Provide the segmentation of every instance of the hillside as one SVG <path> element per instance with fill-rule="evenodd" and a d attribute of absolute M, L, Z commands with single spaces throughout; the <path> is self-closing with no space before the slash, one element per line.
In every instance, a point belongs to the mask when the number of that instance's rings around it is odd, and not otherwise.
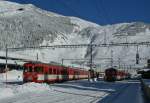
<path fill-rule="evenodd" d="M 59 44 L 57 45 L 68 44 L 88 44 L 91 42 L 97 44 L 101 43 L 124 42 L 141 42 L 150 40 L 150 24 L 140 22 L 124 23 L 112 25 L 101 26 L 78 18 L 72 17 L 68 17 L 57 14 L 52 12 L 48 12 L 40 9 L 30 4 L 24 5 L 10 2 L 6 1 L 0 1 L 0 37 L 1 35 L 0 42 L 0 48 L 4 50 L 6 43 L 10 47 L 16 47 L 39 46 L 52 45 Z M 65 49 L 33 49 L 14 51 L 10 50 L 8 55 L 14 57 L 24 58 L 31 59 L 35 60 L 38 52 L 39 60 L 44 62 L 48 62 L 52 61 L 61 63 L 61 59 L 77 59 L 84 58 L 88 59 L 90 56 L 90 48 L 86 47 L 82 48 L 75 49 L 77 48 Z M 135 64 L 136 47 L 110 47 L 108 48 L 93 48 L 93 58 L 110 58 L 111 56 L 111 50 L 113 50 L 114 65 L 118 65 L 118 59 L 119 57 L 122 65 L 126 64 L 130 65 L 131 64 Z M 141 58 L 149 58 L 149 54 L 150 50 L 149 47 L 143 47 L 139 46 L 139 53 Z M 99 64 L 103 67 L 110 66 L 110 60 L 98 60 L 94 59 L 94 63 Z M 64 64 L 69 64 L 76 61 L 64 61 Z M 87 61 L 83 62 L 78 61 L 78 64 L 87 64 Z M 142 66 L 147 62 L 144 60 L 140 62 Z M 1 50 L 0 55 L 5 55 L 5 51 Z M 106 37 L 106 41 L 104 41 L 105 39 Z"/>

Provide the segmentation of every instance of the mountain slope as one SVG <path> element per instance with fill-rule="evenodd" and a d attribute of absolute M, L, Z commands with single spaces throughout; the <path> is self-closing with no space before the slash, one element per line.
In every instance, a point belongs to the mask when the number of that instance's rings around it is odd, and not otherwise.
<path fill-rule="evenodd" d="M 46 45 L 65 44 L 89 44 L 90 42 L 98 44 L 100 43 L 123 42 L 135 42 L 150 41 L 150 25 L 140 22 L 126 23 L 111 25 L 102 26 L 82 20 L 78 18 L 72 17 L 68 17 L 53 13 L 42 10 L 30 4 L 26 5 L 23 5 L 6 1 L 0 1 L 0 37 L 1 35 L 0 42 L 0 48 L 5 48 L 6 43 L 10 47 L 21 47 Z M 63 59 L 67 58 L 73 59 L 78 58 L 76 59 L 84 58 L 88 59 L 90 56 L 90 50 L 89 46 L 84 48 L 80 48 L 76 49 L 77 48 L 65 49 L 40 49 L 13 51 L 9 51 L 9 56 L 13 56 L 21 58 L 36 59 L 36 53 L 38 53 L 40 61 L 48 62 L 52 61 L 59 62 Z M 111 58 L 111 51 L 113 50 L 114 65 L 118 65 L 118 58 L 120 58 L 122 65 L 126 64 L 130 65 L 131 64 L 135 64 L 136 47 L 111 47 L 107 48 L 93 48 L 93 58 Z M 149 57 L 150 48 L 146 47 L 139 47 L 139 53 L 142 58 Z M 102 64 L 100 66 L 110 66 L 110 59 L 106 60 L 102 60 L 94 59 L 94 63 Z M 80 64 L 87 63 L 83 61 L 64 61 L 65 64 L 72 62 Z M 1 50 L 0 55 L 6 54 Z M 145 63 L 145 60 L 140 63 Z"/>

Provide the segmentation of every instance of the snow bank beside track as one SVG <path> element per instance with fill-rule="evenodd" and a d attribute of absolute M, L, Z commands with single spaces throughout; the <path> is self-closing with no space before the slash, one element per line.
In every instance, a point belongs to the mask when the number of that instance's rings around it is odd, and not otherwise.
<path fill-rule="evenodd" d="M 21 85 L 19 85 L 16 89 L 15 87 L 15 92 L 20 93 L 34 92 L 39 92 L 46 91 L 50 90 L 49 85 L 44 83 L 42 84 L 36 83 L 30 82 L 32 83 L 28 83 Z"/>
<path fill-rule="evenodd" d="M 93 103 L 97 101 L 99 101 L 110 94 L 110 92 L 114 92 L 115 91 L 111 89 L 99 88 L 99 84 L 98 82 L 92 83 L 88 83 L 90 82 L 82 80 L 76 81 L 71 81 L 63 83 L 49 84 L 51 85 L 44 83 L 36 83 L 32 82 L 23 84 L 19 84 L 19 82 L 22 82 L 22 71 L 18 71 L 14 70 L 12 71 L 8 71 L 7 74 L 7 84 L 6 81 L 6 73 L 4 73 L 0 74 L 0 103 L 1 103 L 2 100 L 2 103 L 13 103 L 15 100 L 15 103 L 28 103 L 32 101 L 35 101 L 32 103 L 40 103 L 44 101 L 46 101 L 46 103 L 54 103 L 60 101 L 62 102 L 60 103 L 69 103 L 74 101 L 74 103 L 79 103 L 83 102 L 88 103 Z M 81 84 L 88 84 L 88 86 L 85 86 Z"/>
<path fill-rule="evenodd" d="M 8 71 L 7 74 L 6 73 L 1 73 L 0 76 L 0 82 L 5 82 L 6 80 L 6 75 L 7 75 L 7 82 L 14 82 L 15 80 L 15 82 L 19 81 L 23 81 L 23 71 L 11 70 L 13 71 Z"/>
<path fill-rule="evenodd" d="M 0 101 L 3 101 L 3 103 L 13 103 L 12 101 L 19 101 L 14 103 L 26 103 L 27 103 L 31 101 L 35 101 L 32 103 L 36 103 L 38 100 L 38 103 L 44 102 L 45 103 L 44 101 L 48 101 L 50 103 L 54 103 L 57 101 L 61 101 L 61 103 L 69 103 L 74 101 L 74 103 L 80 103 L 84 101 L 86 103 L 96 103 L 96 101 L 99 101 L 109 95 L 109 93 L 97 88 L 98 89 L 91 87 L 85 87 L 78 84 L 74 85 L 72 83 L 68 83 L 66 87 L 66 85 L 65 83 L 59 84 L 53 84 L 49 85 L 45 83 L 36 83 L 30 82 L 32 83 L 26 83 L 22 85 L 7 85 L 7 89 L 4 84 L 0 84 L 0 90 L 4 90 L 1 92 L 0 91 L 0 96 L 3 95 L 0 99 Z M 25 99 L 20 99 L 23 98 Z M 1 86 L 3 85 L 3 87 Z"/>
<path fill-rule="evenodd" d="M 7 74 L 6 73 L 1 73 L 0 76 L 0 99 L 2 99 L 10 97 L 17 95 L 19 95 L 25 93 L 36 92 L 40 92 L 50 90 L 49 85 L 45 84 L 32 83 L 32 82 L 30 83 L 22 84 L 23 78 L 23 71 L 11 70 L 13 71 L 8 71 Z M 6 80 L 6 76 L 7 75 L 7 82 Z M 21 83 L 22 85 L 19 84 Z"/>
<path fill-rule="evenodd" d="M 25 93 L 29 93 L 30 95 L 30 92 L 36 92 L 36 93 L 50 90 L 49 85 L 45 84 L 31 83 L 25 83 L 27 84 L 19 85 L 7 85 L 7 88 L 5 85 L 7 84 L 3 84 L 3 86 L 1 83 L 0 92 L 0 99 L 1 99 L 14 96 L 17 95 L 24 94 Z"/>

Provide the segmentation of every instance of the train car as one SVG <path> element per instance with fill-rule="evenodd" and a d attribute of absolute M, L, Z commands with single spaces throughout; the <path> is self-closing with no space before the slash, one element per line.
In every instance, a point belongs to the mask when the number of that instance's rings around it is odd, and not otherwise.
<path fill-rule="evenodd" d="M 117 70 L 113 68 L 109 68 L 105 70 L 105 75 L 104 79 L 107 81 L 116 81 L 117 77 Z"/>
<path fill-rule="evenodd" d="M 87 79 L 89 74 L 89 72 L 84 70 L 80 70 L 80 73 L 79 78 L 82 79 Z"/>
<path fill-rule="evenodd" d="M 121 70 L 117 70 L 117 75 L 116 80 L 124 80 L 126 78 L 126 74 L 125 71 Z"/>
<path fill-rule="evenodd" d="M 26 82 L 35 82 L 40 83 L 45 82 L 50 83 L 66 81 L 73 80 L 84 79 L 88 78 L 88 76 L 89 72 L 85 70 L 81 70 L 80 68 L 67 67 L 59 65 L 48 64 L 37 62 L 28 62 L 30 63 L 26 63 L 24 64 L 23 81 Z"/>
<path fill-rule="evenodd" d="M 103 78 L 107 81 L 112 81 L 121 80 L 128 79 L 129 75 L 129 73 L 127 73 L 123 70 L 118 70 L 113 68 L 109 68 L 105 70 L 105 78 Z"/>

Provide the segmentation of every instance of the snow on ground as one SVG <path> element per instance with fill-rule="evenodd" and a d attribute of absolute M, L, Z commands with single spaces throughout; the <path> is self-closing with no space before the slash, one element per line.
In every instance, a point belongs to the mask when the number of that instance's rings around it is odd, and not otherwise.
<path fill-rule="evenodd" d="M 9 84 L 6 85 L 5 83 L 1 83 L 0 88 L 0 92 L 1 90 L 0 95 L 0 99 L 10 97 L 21 94 L 26 93 L 35 92 L 39 93 L 37 92 L 47 91 L 45 90 L 50 90 L 49 86 L 46 84 L 31 83 L 23 84 L 24 85 Z"/>
<path fill-rule="evenodd" d="M 91 87 L 86 87 L 80 84 L 80 82 L 78 85 L 77 81 L 71 81 L 63 83 L 49 84 L 51 85 L 44 83 L 32 83 L 34 82 L 22 84 L 22 71 L 13 70 L 7 72 L 7 84 L 6 81 L 6 73 L 4 73 L 0 74 L 0 103 L 28 103 L 32 101 L 32 103 L 56 103 L 80 103 L 82 102 L 89 103 L 98 101 L 107 96 L 109 93 L 115 91 L 112 89 L 102 89 Z M 86 83 L 89 81 L 86 80 L 80 80 Z M 89 85 L 91 85 L 95 82 L 91 83 L 89 82 Z"/>
<path fill-rule="evenodd" d="M 2 81 L 2 77 L 0 77 L 1 78 L 0 83 L 0 103 L 95 103 L 99 102 L 98 103 L 102 101 L 104 103 L 116 103 L 115 100 L 119 101 L 117 103 L 121 103 L 123 97 L 123 102 L 128 103 L 132 103 L 130 102 L 125 102 L 127 97 L 129 98 L 129 97 L 136 102 L 131 102 L 134 103 L 144 103 L 142 102 L 137 102 L 139 99 L 136 100 L 135 97 L 139 98 L 137 95 L 141 92 L 137 90 L 140 86 L 140 82 L 135 80 L 127 81 L 112 82 L 98 81 L 89 82 L 88 80 L 80 80 L 70 81 L 62 83 L 49 84 L 43 83 L 36 83 L 30 82 L 32 83 L 19 84 L 15 82 L 11 82 L 6 85 L 4 81 Z M 15 81 L 15 74 L 17 78 L 17 75 L 21 72 L 15 71 L 11 71 L 7 73 L 12 75 L 10 76 L 14 78 L 13 80 Z M 133 90 L 134 88 L 134 90 L 131 94 L 129 91 Z M 117 100 L 116 96 L 118 96 Z"/>
<path fill-rule="evenodd" d="M 68 85 L 67 86 L 65 84 L 63 87 L 62 83 L 61 86 L 56 85 L 58 86 L 54 86 L 50 87 L 52 88 L 52 90 L 63 93 L 70 94 L 79 95 L 83 96 L 87 96 L 97 98 L 102 98 L 106 96 L 107 95 L 109 95 L 107 93 L 102 91 L 100 93 L 100 89 L 96 89 L 91 87 L 90 89 L 90 87 L 86 87 L 80 86 L 70 84 Z M 65 85 L 66 87 L 68 86 L 69 88 L 64 88 Z M 78 88 L 81 88 L 79 89 L 75 89 Z M 73 88 L 75 86 L 76 88 Z M 72 85 L 73 87 L 71 88 Z"/>
<path fill-rule="evenodd" d="M 0 86 L 0 99 L 10 97 L 14 95 L 13 92 L 14 91 L 10 88 L 1 88 Z"/>
<path fill-rule="evenodd" d="M 18 82 L 24 80 L 22 79 L 23 73 L 22 75 L 23 71 L 11 70 L 13 71 L 7 71 L 9 72 L 0 74 L 0 82 L 5 82 L 7 77 L 7 82 L 15 82 L 13 81 Z"/>
<path fill-rule="evenodd" d="M 103 91 L 97 90 L 93 88 L 88 87 L 88 88 L 76 85 L 78 87 L 82 88 L 84 89 L 72 88 L 67 88 L 67 86 L 59 86 L 59 84 L 53 84 L 49 85 L 44 83 L 38 84 L 40 83 L 25 83 L 27 84 L 19 85 L 10 85 L 5 88 L 5 86 L 2 87 L 2 85 L 1 83 L 0 87 L 1 85 L 0 90 L 2 90 L 0 93 L 0 101 L 2 101 L 4 103 L 30 103 L 28 102 L 37 103 L 57 103 L 80 103 L 82 102 L 89 103 L 98 101 L 107 96 L 109 93 Z M 70 86 L 73 86 L 71 82 L 68 84 L 66 85 Z"/>

